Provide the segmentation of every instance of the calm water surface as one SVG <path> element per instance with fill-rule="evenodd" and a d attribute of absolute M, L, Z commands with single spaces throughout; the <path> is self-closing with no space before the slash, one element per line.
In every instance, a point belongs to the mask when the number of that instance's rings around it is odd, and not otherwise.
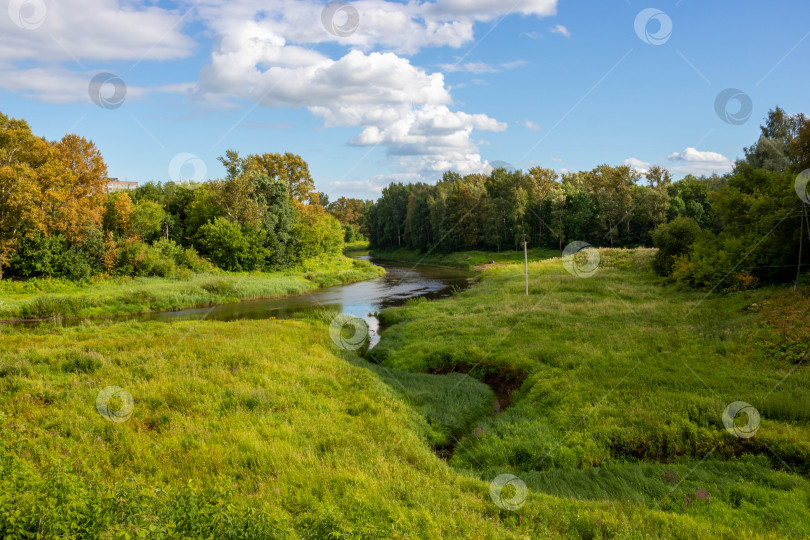
<path fill-rule="evenodd" d="M 364 319 L 369 327 L 370 347 L 379 343 L 379 322 L 375 314 L 382 309 L 401 305 L 408 299 L 422 297 L 432 299 L 450 296 L 454 289 L 467 289 L 472 282 L 473 272 L 453 268 L 421 266 L 415 268 L 397 263 L 364 256 L 359 258 L 369 260 L 386 269 L 387 273 L 383 276 L 372 280 L 314 290 L 301 295 L 261 300 L 249 300 L 210 307 L 187 309 L 171 312 L 158 312 L 122 317 L 127 320 L 164 321 L 196 320 L 201 319 L 223 321 L 230 321 L 246 319 L 288 318 L 303 311 L 326 307 Z"/>

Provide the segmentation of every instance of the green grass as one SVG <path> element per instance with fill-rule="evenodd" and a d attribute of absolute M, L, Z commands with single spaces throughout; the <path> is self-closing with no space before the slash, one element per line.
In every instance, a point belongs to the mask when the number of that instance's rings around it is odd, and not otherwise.
<path fill-rule="evenodd" d="M 0 281 L 0 319 L 18 319 L 64 317 L 84 317 L 128 314 L 181 309 L 251 299 L 297 294 L 316 288 L 369 279 L 381 275 L 383 270 L 365 261 L 353 260 L 342 257 L 314 259 L 288 271 L 272 273 L 227 273 L 195 274 L 183 279 L 157 278 L 123 278 L 98 280 L 88 283 L 73 283 L 60 280 L 33 280 L 21 282 Z"/>
<path fill-rule="evenodd" d="M 369 241 L 356 241 L 358 242 L 349 243 L 345 245 L 344 250 L 344 255 L 351 257 L 355 257 L 369 254 Z"/>
<path fill-rule="evenodd" d="M 568 275 L 559 258 L 530 264 L 530 296 L 525 297 L 521 265 L 498 266 L 485 270 L 480 284 L 445 301 L 412 303 L 382 313 L 386 329 L 372 357 L 392 369 L 431 372 L 457 369 L 482 379 L 487 373 L 517 373 L 526 378 L 508 410 L 480 422 L 484 435 L 463 437 L 450 465 L 487 478 L 504 469 L 519 475 L 534 489 L 575 499 L 625 500 L 677 514 L 691 514 L 697 507 L 655 502 L 665 493 L 663 480 L 655 476 L 644 482 L 640 478 L 671 463 L 686 480 L 669 496 L 682 499 L 688 489 L 709 489 L 713 498 L 705 517 L 730 526 L 739 520 L 761 534 L 810 534 L 810 484 L 792 472 L 806 474 L 810 469 L 810 433 L 807 390 L 810 380 L 807 368 L 770 345 L 779 341 L 776 308 L 810 303 L 806 292 L 796 295 L 786 288 L 775 288 L 721 297 L 681 291 L 662 286 L 647 267 L 653 251 L 602 250 L 601 270 L 589 280 Z M 754 438 L 743 440 L 728 434 L 720 418 L 727 404 L 740 400 L 753 404 L 762 413 L 762 425 Z M 749 493 L 753 500 L 773 501 L 754 507 L 735 507 L 735 493 Z M 748 308 L 755 303 L 763 309 L 759 314 Z M 794 324 L 806 330 L 807 318 Z M 744 455 L 756 456 L 756 460 L 740 461 Z M 699 471 L 716 471 L 703 479 Z"/>
<path fill-rule="evenodd" d="M 47 325 L 27 330 L 2 327 L 0 335 L 0 531 L 4 538 L 56 537 L 275 538 L 692 538 L 704 533 L 716 538 L 741 538 L 763 527 L 746 522 L 733 526 L 709 521 L 698 504 L 682 512 L 652 511 L 639 502 L 615 500 L 576 500 L 568 493 L 548 494 L 535 482 L 524 505 L 516 513 L 500 509 L 489 499 L 489 478 L 452 468 L 430 450 L 437 427 L 418 412 L 439 416 L 449 387 L 460 378 L 398 373 L 369 364 L 331 344 L 325 315 L 319 320 L 154 323 L 150 322 L 105 323 L 69 328 Z M 120 386 L 133 396 L 134 410 L 125 422 L 111 423 L 96 410 L 97 395 L 106 386 Z M 456 411 L 463 413 L 492 398 L 478 383 L 466 378 L 457 389 Z M 791 478 L 773 477 L 773 492 L 803 489 L 804 483 Z M 779 516 L 794 510 L 787 505 Z"/>
<path fill-rule="evenodd" d="M 25 329 L 0 325 L 0 536 L 7 538 L 633 538 L 798 538 L 810 535 L 810 484 L 802 474 L 808 465 L 807 373 L 794 356 L 773 345 L 787 338 L 799 344 L 806 335 L 810 298 L 778 288 L 709 299 L 661 286 L 646 268 L 651 252 L 603 251 L 600 273 L 588 280 L 570 277 L 555 259 L 531 264 L 530 298 L 525 298 L 520 265 L 488 267 L 477 286 L 443 301 L 416 301 L 383 313 L 388 326 L 369 361 L 337 348 L 329 338 L 330 311 L 312 312 L 300 319 L 226 322 L 101 322 L 71 327 L 47 324 Z M 726 403 L 740 399 L 761 407 L 762 425 L 754 438 L 745 441 L 726 434 L 719 420 Z M 505 471 L 518 475 L 530 489 L 525 504 L 515 512 L 499 509 L 489 497 L 490 481 Z M 121 386 L 134 397 L 132 416 L 122 423 L 109 422 L 96 409 L 97 395 L 107 386 Z M 493 416 L 493 392 L 478 380 L 492 373 L 525 378 L 509 409 Z M 455 366 L 472 374 L 435 375 Z M 449 461 L 443 450 L 458 444 Z M 124 402 L 111 399 L 113 412 Z"/>
<path fill-rule="evenodd" d="M 474 250 L 449 253 L 442 253 L 436 252 L 424 253 L 406 248 L 396 249 L 375 249 L 370 252 L 373 256 L 382 259 L 414 263 L 419 262 L 423 264 L 469 268 L 482 265 L 488 265 L 492 260 L 497 264 L 524 263 L 524 251 L 509 251 L 495 252 Z M 560 251 L 543 248 L 530 248 L 528 252 L 528 258 L 530 262 L 541 260 L 560 255 Z"/>
<path fill-rule="evenodd" d="M 358 359 L 353 361 L 357 365 L 371 370 L 399 396 L 416 410 L 426 419 L 428 429 L 427 433 L 428 443 L 435 448 L 442 448 L 452 446 L 461 438 L 475 431 L 474 426 L 481 419 L 491 414 L 493 410 L 495 397 L 493 391 L 485 384 L 462 374 L 440 375 L 417 373 L 399 370 L 394 370 Z"/>

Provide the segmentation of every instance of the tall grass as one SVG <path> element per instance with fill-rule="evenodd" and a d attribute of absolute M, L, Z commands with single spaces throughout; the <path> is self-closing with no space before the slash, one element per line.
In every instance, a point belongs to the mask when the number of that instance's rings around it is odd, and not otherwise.
<path fill-rule="evenodd" d="M 498 264 L 524 263 L 524 253 L 521 249 L 517 251 L 509 250 L 498 252 L 473 250 L 448 253 L 435 252 L 425 253 L 406 248 L 397 248 L 395 249 L 375 249 L 371 251 L 372 255 L 381 259 L 414 263 L 419 262 L 426 265 L 450 266 L 464 268 L 471 268 L 476 266 L 487 265 L 491 262 Z M 527 251 L 530 262 L 561 255 L 559 251 L 546 248 L 532 248 Z"/>
<path fill-rule="evenodd" d="M 328 258 L 320 258 L 305 262 L 299 267 L 286 272 L 236 274 L 230 273 L 196 274 L 184 279 L 156 278 L 112 279 L 69 284 L 59 281 L 40 280 L 36 287 L 28 286 L 24 282 L 5 285 L 0 296 L 0 319 L 27 319 L 131 314 L 171 310 L 251 299 L 297 294 L 315 288 L 368 279 L 381 275 L 383 270 L 365 261 L 353 260 L 344 257 Z M 58 292 L 41 292 L 41 289 Z"/>
<path fill-rule="evenodd" d="M 805 507 L 807 484 L 792 476 L 802 487 L 784 490 L 774 488 L 775 469 L 805 473 L 810 470 L 810 429 L 808 411 L 810 372 L 771 349 L 770 344 L 778 339 L 769 321 L 779 319 L 770 308 L 783 305 L 792 291 L 775 288 L 720 297 L 662 287 L 648 268 L 651 250 L 601 250 L 602 264 L 596 276 L 585 280 L 568 274 L 559 259 L 530 263 L 530 295 L 525 295 L 521 265 L 498 266 L 485 270 L 480 285 L 441 302 L 415 302 L 382 313 L 386 329 L 372 357 L 390 368 L 420 372 L 469 371 L 476 377 L 489 372 L 522 372 L 528 378 L 505 413 L 481 420 L 482 435 L 462 437 L 450 463 L 459 469 L 482 471 L 482 477 L 505 469 L 532 480 L 547 493 L 580 498 L 603 492 L 606 499 L 616 498 L 654 506 L 649 484 L 634 480 L 646 464 L 679 463 L 691 470 L 708 457 L 731 462 L 745 454 L 760 456 L 768 465 L 748 465 L 756 492 L 771 494 L 779 503 L 753 512 L 786 535 L 796 525 L 789 520 L 797 518 L 801 529 L 810 535 L 810 521 Z M 739 439 L 725 430 L 721 416 L 726 405 L 739 400 L 753 404 L 761 412 L 762 424 L 753 439 Z M 595 483 L 606 469 L 623 473 L 600 488 Z M 721 522 L 734 523 L 736 511 L 732 504 L 719 513 Z M 759 313 L 748 308 L 752 305 L 764 306 Z M 803 301 L 800 294 L 788 306 Z M 791 510 L 774 513 L 780 505 Z"/>

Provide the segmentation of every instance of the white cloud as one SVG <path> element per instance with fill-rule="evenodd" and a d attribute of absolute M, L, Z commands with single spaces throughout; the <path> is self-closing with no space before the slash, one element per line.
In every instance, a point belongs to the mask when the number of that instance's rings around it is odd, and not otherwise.
<path fill-rule="evenodd" d="M 556 14 L 557 0 L 523 0 L 513 7 L 499 0 L 448 0 L 399 2 L 380 0 L 359 0 L 348 3 L 357 11 L 358 21 L 356 30 L 350 35 L 341 37 L 331 34 L 324 29 L 321 17 L 325 2 L 313 0 L 236 0 L 226 3 L 221 0 L 201 0 L 199 11 L 207 21 L 219 17 L 244 20 L 251 19 L 295 43 L 314 43 L 333 42 L 367 51 L 377 48 L 412 54 L 426 47 L 450 46 L 456 48 L 473 41 L 475 22 L 491 22 L 509 14 L 543 17 Z"/>
<path fill-rule="evenodd" d="M 669 161 L 684 163 L 684 165 L 673 166 L 669 169 L 677 175 L 688 175 L 686 174 L 701 175 L 721 174 L 731 171 L 734 165 L 734 161 L 719 153 L 707 151 L 700 151 L 694 148 L 689 147 L 682 152 L 675 152 L 668 156 Z"/>
<path fill-rule="evenodd" d="M 441 69 L 446 72 L 465 72 L 477 74 L 488 73 L 496 73 L 500 71 L 499 69 L 492 65 L 481 62 L 469 62 L 471 63 L 457 64 L 439 64 Z"/>
<path fill-rule="evenodd" d="M 689 174 L 698 175 L 707 175 L 724 173 L 730 171 L 735 163 L 718 152 L 702 151 L 690 147 L 681 152 L 671 153 L 667 158 L 672 162 L 682 164 L 666 167 L 670 172 L 677 176 L 681 176 Z M 654 164 L 632 157 L 622 163 L 643 174 L 647 172 Z"/>
<path fill-rule="evenodd" d="M 555 26 L 549 30 L 553 33 L 556 33 L 562 35 L 567 38 L 570 38 L 571 35 L 570 32 L 564 25 L 559 24 Z"/>
<path fill-rule="evenodd" d="M 182 33 L 183 18 L 181 12 L 153 6 L 135 6 L 133 2 L 114 0 L 59 0 L 45 3 L 44 17 L 40 26 L 30 29 L 22 28 L 15 23 L 4 8 L 0 14 L 0 35 L 4 36 L 0 43 L 0 66 L 8 67 L 17 61 L 34 60 L 52 64 L 59 61 L 166 60 L 191 56 L 194 45 L 193 40 Z M 22 9 L 32 8 L 33 3 L 23 3 Z M 24 16 L 29 12 L 23 11 Z"/>
<path fill-rule="evenodd" d="M 466 72 L 475 74 L 494 73 L 498 73 L 505 70 L 511 70 L 528 64 L 522 60 L 517 60 L 503 63 L 499 66 L 495 66 L 481 62 L 471 62 L 460 64 L 450 64 L 446 63 L 439 66 L 444 72 Z"/>
<path fill-rule="evenodd" d="M 4 8 L 0 15 L 0 88 L 24 94 L 39 100 L 54 103 L 89 102 L 88 89 L 91 78 L 101 70 L 99 64 L 116 61 L 129 61 L 134 65 L 143 60 L 168 60 L 188 57 L 193 53 L 194 41 L 182 33 L 184 19 L 181 12 L 153 6 L 137 6 L 128 1 L 110 0 L 61 0 L 57 2 L 47 2 L 37 21 L 40 25 L 30 28 L 21 28 Z M 188 85 L 159 86 L 151 89 L 132 86 L 127 88 L 127 99 L 138 99 L 150 91 L 188 91 Z M 36 14 L 34 1 L 21 4 L 23 18 Z"/>
<path fill-rule="evenodd" d="M 289 123 L 285 122 L 273 123 L 269 123 L 249 121 L 246 121 L 241 124 L 247 127 L 249 127 L 260 129 L 285 129 L 283 130 L 295 128 L 295 126 Z"/>
<path fill-rule="evenodd" d="M 342 126 L 357 127 L 361 131 L 348 143 L 357 146 L 383 146 L 396 165 L 408 173 L 422 172 L 429 174 L 452 168 L 464 172 L 482 171 L 483 163 L 472 131 L 503 131 L 507 125 L 486 115 L 452 110 L 453 101 L 442 73 L 429 73 L 393 51 L 379 52 L 362 50 L 373 45 L 382 45 L 399 50 L 411 50 L 439 42 L 452 45 L 460 34 L 430 22 L 453 16 L 452 24 L 470 25 L 479 20 L 493 20 L 497 13 L 507 14 L 503 5 L 492 1 L 403 4 L 373 0 L 354 2 L 360 17 L 358 29 L 343 42 L 354 47 L 342 56 L 334 58 L 298 43 L 303 40 L 314 42 L 337 39 L 318 25 L 318 33 L 302 22 L 314 9 L 309 2 L 287 0 L 284 11 L 268 13 L 266 3 L 253 0 L 241 0 L 220 8 L 209 4 L 200 10 L 217 37 L 210 64 L 201 70 L 198 99 L 218 103 L 235 98 L 255 102 L 266 107 L 303 107 L 324 120 L 325 127 Z M 525 61 L 517 60 L 495 66 L 477 61 L 442 67 L 447 70 L 462 71 L 476 74 L 496 72 L 525 65 Z M 557 1 L 531 0 L 520 11 L 528 13 L 546 13 Z M 381 21 L 376 12 L 394 13 L 397 22 Z M 384 32 L 377 23 L 385 25 Z"/>
<path fill-rule="evenodd" d="M 48 0 L 44 24 L 33 30 L 21 29 L 8 17 L 0 16 L 0 87 L 56 103 L 88 101 L 87 89 L 90 77 L 105 67 L 103 62 L 171 60 L 192 56 L 195 40 L 183 33 L 184 25 L 197 24 L 213 43 L 210 63 L 202 68 L 192 98 L 202 103 L 233 107 L 240 99 L 266 107 L 304 108 L 324 120 L 324 126 L 358 127 L 358 133 L 349 144 L 364 146 L 381 145 L 407 174 L 451 168 L 471 172 L 484 166 L 472 131 L 503 131 L 507 125 L 486 115 L 456 110 L 442 73 L 431 73 L 404 57 L 428 47 L 459 47 L 473 42 L 476 23 L 490 23 L 510 14 L 542 17 L 556 14 L 557 0 L 524 0 L 513 8 L 499 0 L 412 0 L 406 3 L 392 0 L 359 0 L 349 3 L 358 13 L 358 27 L 351 35 L 341 37 L 327 31 L 322 20 L 323 0 L 198 0 L 188 11 L 141 4 L 132 0 Z M 468 61 L 459 69 L 476 75 L 518 68 L 526 62 L 518 60 L 496 65 Z M 189 92 L 189 83 L 152 88 L 128 86 L 127 99 L 141 99 L 153 91 Z M 128 65 L 119 69 L 126 83 Z M 334 46 L 315 48 L 324 42 Z"/>
<path fill-rule="evenodd" d="M 338 196 L 356 195 L 365 198 L 370 194 L 375 197 L 381 194 L 383 189 L 392 183 L 397 182 L 407 184 L 418 182 L 424 180 L 423 176 L 417 173 L 397 173 L 393 174 L 374 175 L 370 179 L 362 180 L 340 180 L 323 184 L 323 188 L 329 193 Z"/>
<path fill-rule="evenodd" d="M 646 162 L 633 157 L 623 160 L 623 165 L 628 166 L 632 169 L 638 172 L 643 174 L 647 172 L 653 165 L 652 163 Z"/>
<path fill-rule="evenodd" d="M 527 62 L 523 60 L 516 60 L 514 61 L 506 62 L 502 64 L 502 68 L 506 70 L 510 70 L 527 65 Z"/>
<path fill-rule="evenodd" d="M 556 157 L 552 157 L 549 159 L 553 162 L 555 162 L 559 163 L 563 161 L 563 158 Z"/>
<path fill-rule="evenodd" d="M 525 120 L 527 121 L 522 122 L 525 127 L 530 130 L 536 131 L 541 129 L 541 126 L 540 126 L 529 120 Z"/>
<path fill-rule="evenodd" d="M 91 80 L 98 72 L 84 72 L 72 71 L 61 67 L 45 68 L 38 67 L 29 69 L 0 69 L 0 87 L 13 92 L 33 97 L 46 103 L 65 104 L 79 102 L 84 102 L 92 104 L 89 94 L 89 84 Z M 176 84 L 148 87 L 126 86 L 126 101 L 145 100 L 149 94 L 158 92 L 190 94 L 196 86 L 191 83 Z M 114 91 L 112 87 L 102 86 L 102 93 Z"/>
<path fill-rule="evenodd" d="M 702 162 L 713 163 L 723 163 L 731 161 L 721 154 L 715 152 L 699 151 L 694 148 L 690 147 L 685 149 L 682 153 L 676 152 L 669 155 L 668 159 L 672 161 Z"/>

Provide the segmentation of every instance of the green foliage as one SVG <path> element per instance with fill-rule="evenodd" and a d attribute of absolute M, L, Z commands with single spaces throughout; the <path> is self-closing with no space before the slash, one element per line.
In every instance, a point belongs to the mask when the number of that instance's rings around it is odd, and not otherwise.
<path fill-rule="evenodd" d="M 48 276 L 84 280 L 101 275 L 169 276 L 190 271 L 206 271 L 208 265 L 200 260 L 198 252 L 223 269 L 231 271 L 277 270 L 291 267 L 315 256 L 339 254 L 345 234 L 333 217 L 326 214 L 305 161 L 295 154 L 268 153 L 243 157 L 230 149 L 222 159 L 229 176 L 203 184 L 147 183 L 130 192 L 104 193 L 106 167 L 94 144 L 74 135 L 52 144 L 33 136 L 25 121 L 10 120 L 0 114 L 0 156 L 10 152 L 0 174 L 0 216 L 7 224 L 0 235 L 0 277 L 7 266 L 14 277 Z M 359 223 L 366 204 L 351 205 L 349 218 Z M 167 239 L 187 252 L 154 244 Z M 73 171 L 79 162 L 87 170 Z M 77 178 L 88 185 L 74 186 Z"/>
<path fill-rule="evenodd" d="M 261 268 L 267 256 L 265 245 L 266 234 L 263 230 L 251 228 L 244 230 L 238 225 L 224 218 L 218 218 L 213 222 L 207 224 L 200 228 L 199 233 L 200 242 L 207 254 L 217 266 L 228 271 L 253 271 Z"/>
<path fill-rule="evenodd" d="M 799 259 L 801 201 L 794 192 L 795 175 L 810 163 L 810 121 L 803 114 L 789 115 L 779 107 L 770 112 L 758 143 L 746 149 L 746 160 L 737 163 L 732 174 L 697 178 L 691 175 L 673 183 L 669 172 L 654 165 L 644 175 L 649 185 L 640 185 L 641 175 L 626 166 L 600 165 L 592 170 L 564 174 L 560 180 L 555 172 L 536 167 L 527 172 L 496 169 L 487 176 L 446 173 L 436 185 L 393 183 L 383 190 L 382 197 L 365 213 L 371 248 L 377 252 L 395 249 L 409 249 L 424 253 L 452 253 L 474 249 L 496 251 L 518 249 L 525 235 L 530 245 L 562 250 L 566 243 L 577 240 L 600 246 L 630 247 L 655 245 L 660 248 L 655 271 L 676 280 L 681 286 L 709 290 L 735 291 L 766 283 L 793 280 Z M 810 249 L 804 249 L 801 264 L 806 267 L 810 262 Z"/>
<path fill-rule="evenodd" d="M 137 240 L 130 240 L 121 244 L 116 266 L 118 275 L 150 276 L 168 277 L 176 274 L 177 268 L 174 259 L 170 256 L 164 255 L 162 247 L 155 247 Z"/>
<path fill-rule="evenodd" d="M 38 233 L 30 237 L 25 237 L 20 240 L 15 254 L 11 257 L 9 265 L 9 274 L 22 277 L 41 276 L 63 278 L 79 281 L 88 279 L 93 275 L 99 273 L 101 266 L 101 258 L 104 248 L 99 229 L 92 228 L 88 230 L 83 240 L 72 245 L 65 237 L 60 234 L 48 236 Z"/>
<path fill-rule="evenodd" d="M 344 243 L 348 244 L 360 242 L 364 242 L 365 238 L 358 230 L 354 225 L 343 225 L 344 235 Z"/>
<path fill-rule="evenodd" d="M 462 250 L 481 249 L 497 251 L 519 249 L 525 234 L 529 243 L 535 246 L 562 249 L 564 241 L 581 240 L 597 245 L 648 245 L 650 231 L 666 220 L 670 211 L 669 174 L 656 168 L 650 187 L 637 185 L 640 175 L 628 167 L 602 165 L 591 171 L 564 175 L 560 182 L 556 172 L 536 167 L 527 172 L 496 169 L 489 176 L 448 173 L 434 186 L 425 184 L 392 184 L 383 190 L 382 197 L 365 213 L 372 249 L 383 249 L 405 247 L 422 251 L 454 252 Z"/>
<path fill-rule="evenodd" d="M 674 258 L 687 252 L 690 247 L 701 233 L 700 225 L 692 217 L 678 217 L 672 221 L 658 226 L 653 232 L 652 236 L 653 242 L 658 251 L 655 258 L 654 269 L 660 275 L 665 276 L 671 274 Z"/>
<path fill-rule="evenodd" d="M 717 287 L 733 290 L 750 287 L 758 281 L 785 281 L 794 277 L 799 251 L 801 202 L 795 194 L 793 186 L 794 176 L 790 173 L 775 172 L 752 168 L 742 162 L 719 190 L 712 194 L 713 207 L 720 223 L 720 232 L 715 234 L 707 230 L 697 236 L 689 252 L 678 256 L 673 266 L 672 276 L 681 285 L 708 290 Z M 810 263 L 810 250 L 804 250 L 804 264 Z"/>
<path fill-rule="evenodd" d="M 319 207 L 308 206 L 301 208 L 301 214 L 295 228 L 295 245 L 294 250 L 296 261 L 303 261 L 323 254 L 334 255 L 341 253 L 344 243 L 344 234 L 342 226 L 335 218 L 327 214 Z"/>
<path fill-rule="evenodd" d="M 134 233 L 145 241 L 150 242 L 156 240 L 161 234 L 165 216 L 163 209 L 160 205 L 150 200 L 144 199 L 134 205 L 131 216 L 132 229 Z"/>

